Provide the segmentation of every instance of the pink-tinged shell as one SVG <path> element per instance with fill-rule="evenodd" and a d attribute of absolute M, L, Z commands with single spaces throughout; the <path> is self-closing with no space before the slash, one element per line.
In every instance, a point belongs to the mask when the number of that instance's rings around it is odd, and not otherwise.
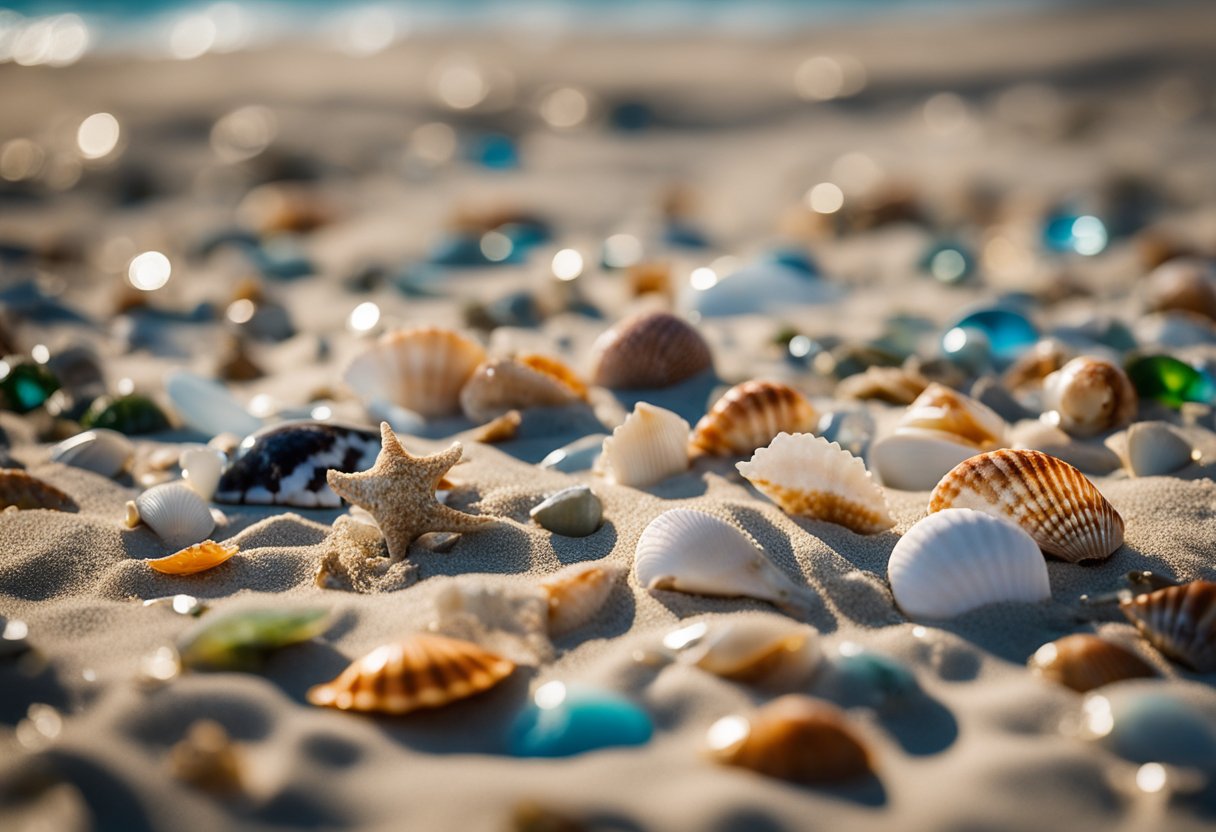
<path fill-rule="evenodd" d="M 768 445 L 778 433 L 811 433 L 817 423 L 818 415 L 811 403 L 797 390 L 781 382 L 752 380 L 736 385 L 724 394 L 698 423 L 692 433 L 691 446 L 708 454 L 724 456 L 746 454 Z"/>
<path fill-rule="evenodd" d="M 551 635 L 560 635 L 578 628 L 592 619 L 605 604 L 623 570 L 618 566 L 596 563 L 585 563 L 572 565 L 541 581 L 540 586 L 548 601 L 549 631 Z"/>
<path fill-rule="evenodd" d="M 671 386 L 712 368 L 713 362 L 709 346 L 698 332 L 688 322 L 668 313 L 656 312 L 637 315 L 620 322 L 600 336 L 593 348 L 595 356 L 593 378 L 594 384 L 613 389 L 651 389 Z"/>
<path fill-rule="evenodd" d="M 1003 449 L 978 455 L 962 462 L 943 477 L 932 493 L 928 509 L 930 513 L 949 508 L 969 508 L 1012 520 L 1028 532 L 1044 552 L 1071 562 L 1105 559 L 1123 544 L 1124 520 L 1099 491 L 1079 470 L 1056 458 L 1037 451 Z"/>
<path fill-rule="evenodd" d="M 571 371 L 559 362 L 550 359 L 543 363 L 528 364 L 516 359 L 492 359 L 479 365 L 460 391 L 461 408 L 467 417 L 478 422 L 490 420 L 510 411 L 526 409 L 530 407 L 558 407 L 581 401 L 581 385 Z"/>
<path fill-rule="evenodd" d="M 926 388 L 931 382 L 917 371 L 899 367 L 872 366 L 860 373 L 847 377 L 837 384 L 835 392 L 837 398 L 863 400 L 876 400 L 899 405 L 911 404 Z"/>
<path fill-rule="evenodd" d="M 1122 612 L 1151 644 L 1166 655 L 1200 673 L 1216 672 L 1216 582 L 1196 581 L 1181 586 L 1169 587 L 1123 600 L 1120 605 Z"/>
<path fill-rule="evenodd" d="M 1081 693 L 1085 693 L 1108 684 L 1128 679 L 1153 677 L 1157 675 L 1153 667 L 1127 648 L 1090 634 L 1073 634 L 1045 644 L 1037 650 L 1028 663 L 1030 669 L 1038 675 Z"/>
<path fill-rule="evenodd" d="M 14 507 L 19 510 L 44 509 L 69 512 L 78 511 L 78 506 L 71 497 L 59 489 L 19 469 L 0 469 L 0 509 Z"/>
<path fill-rule="evenodd" d="M 479 365 L 486 359 L 485 351 L 479 344 L 454 331 L 435 327 L 424 327 L 387 333 L 349 365 L 343 375 L 344 382 L 366 403 L 386 401 L 415 412 L 427 419 L 456 415 L 460 410 L 460 392 Z"/>
<path fill-rule="evenodd" d="M 1120 367 L 1103 359 L 1083 355 L 1067 363 L 1064 367 L 1048 376 L 1044 383 L 1044 407 L 1050 413 L 1054 413 L 1060 427 L 1072 436 L 1087 437 L 1124 427 L 1135 419 L 1139 405 L 1138 396 L 1130 379 Z"/>

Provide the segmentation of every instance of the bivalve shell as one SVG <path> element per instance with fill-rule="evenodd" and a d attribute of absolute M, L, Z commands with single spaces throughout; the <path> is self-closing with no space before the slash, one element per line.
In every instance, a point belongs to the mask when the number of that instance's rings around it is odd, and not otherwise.
<path fill-rule="evenodd" d="M 179 456 L 178 464 L 181 469 L 186 484 L 195 491 L 205 500 L 211 500 L 215 493 L 227 462 L 227 456 L 219 450 L 206 446 L 185 449 Z"/>
<path fill-rule="evenodd" d="M 1048 376 L 1044 382 L 1043 399 L 1044 409 L 1070 435 L 1081 437 L 1092 436 L 1126 426 L 1135 418 L 1139 405 L 1137 393 L 1130 379 L 1121 368 L 1109 361 L 1088 356 L 1082 356 L 1069 361 L 1064 367 Z"/>
<path fill-rule="evenodd" d="M 147 525 L 169 546 L 182 548 L 201 542 L 209 536 L 215 527 L 215 522 L 207 503 L 195 492 L 179 481 L 155 486 L 144 492 L 133 501 L 127 503 L 127 526 L 132 529 L 141 522 Z"/>
<path fill-rule="evenodd" d="M 674 412 L 640 401 L 631 414 L 603 440 L 603 450 L 596 466 L 612 481 L 620 485 L 643 487 L 654 484 L 688 469 L 690 465 L 687 443 L 689 424 Z"/>
<path fill-rule="evenodd" d="M 773 687 L 797 688 L 809 681 L 823 657 L 817 634 L 812 628 L 772 614 L 747 613 L 724 620 L 710 622 L 704 635 L 680 653 L 680 659 L 723 678 Z"/>
<path fill-rule="evenodd" d="M 567 368 L 564 374 L 550 374 L 547 363 L 530 365 L 514 359 L 492 359 L 478 366 L 460 392 L 461 409 L 469 419 L 479 422 L 487 421 L 512 410 L 533 407 L 560 407 L 581 401 L 579 389 L 567 381 L 567 376 L 574 376 Z"/>
<path fill-rule="evenodd" d="M 372 347 L 352 361 L 343 374 L 344 382 L 366 403 L 382 399 L 415 412 L 428 419 L 456 415 L 460 410 L 460 392 L 479 365 L 486 359 L 485 351 L 479 344 L 454 331 L 435 327 L 425 327 L 387 333 Z"/>
<path fill-rule="evenodd" d="M 914 401 L 930 384 L 929 380 L 917 371 L 900 367 L 872 366 L 861 372 L 847 377 L 838 383 L 835 390 L 836 397 L 841 399 L 876 400 L 898 405 L 907 405 Z"/>
<path fill-rule="evenodd" d="M 667 313 L 656 312 L 637 315 L 620 322 L 600 336 L 592 349 L 595 354 L 593 380 L 595 384 L 613 389 L 646 389 L 667 387 L 688 379 L 713 367 L 713 360 L 708 344 L 693 327 L 678 317 Z"/>
<path fill-rule="evenodd" d="M 539 585 L 548 600 L 549 631 L 551 635 L 561 635 L 578 628 L 592 619 L 605 604 L 623 570 L 619 567 L 602 563 L 582 563 L 567 567 L 541 581 Z"/>
<path fill-rule="evenodd" d="M 1091 634 L 1074 634 L 1045 644 L 1037 650 L 1028 663 L 1031 670 L 1042 677 L 1066 686 L 1078 692 L 1085 693 L 1102 686 L 1127 679 L 1157 676 L 1156 672 L 1148 663 L 1126 648 Z"/>
<path fill-rule="evenodd" d="M 811 433 L 817 424 L 818 415 L 815 409 L 801 393 L 788 385 L 774 381 L 747 381 L 732 388 L 723 395 L 697 424 L 691 438 L 691 447 L 708 454 L 724 456 L 750 454 L 757 448 L 765 446 L 779 433 Z"/>
<path fill-rule="evenodd" d="M 61 442 L 52 448 L 50 457 L 52 461 L 91 471 L 105 477 L 113 477 L 125 469 L 134 455 L 135 448 L 131 440 L 119 432 L 107 429 L 96 429 L 83 432 Z"/>
<path fill-rule="evenodd" d="M 1216 672 L 1216 582 L 1196 581 L 1182 585 L 1161 589 L 1121 600 L 1120 607 L 1123 613 L 1152 645 L 1171 658 L 1201 673 Z"/>
<path fill-rule="evenodd" d="M 261 427 L 261 420 L 247 411 L 232 395 L 224 384 L 184 371 L 174 371 L 165 380 L 165 388 L 174 410 L 186 425 L 210 437 L 225 433 L 244 435 L 253 433 Z"/>
<path fill-rule="evenodd" d="M 972 446 L 979 450 L 991 450 L 1003 446 L 1006 439 L 1007 425 L 999 415 L 975 399 L 938 383 L 932 383 L 909 406 L 899 421 L 899 428 L 913 429 L 942 432 L 953 437 L 958 441 Z"/>
<path fill-rule="evenodd" d="M 1126 432 L 1109 438 L 1107 444 L 1120 458 L 1125 468 L 1135 477 L 1160 476 L 1170 474 L 1189 466 L 1194 459 L 1195 452 L 1191 442 L 1169 423 L 1160 421 L 1150 421 L 1132 424 Z"/>

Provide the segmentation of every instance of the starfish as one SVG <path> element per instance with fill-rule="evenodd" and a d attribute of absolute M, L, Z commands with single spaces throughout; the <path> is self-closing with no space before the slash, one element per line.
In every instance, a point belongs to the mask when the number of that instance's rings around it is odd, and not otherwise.
<path fill-rule="evenodd" d="M 381 422 L 382 447 L 373 466 L 366 471 L 349 474 L 331 469 L 327 471 L 327 482 L 334 492 L 348 501 L 365 509 L 373 516 L 385 537 L 390 555 L 394 560 L 405 559 L 410 543 L 427 532 L 463 532 L 480 530 L 497 522 L 494 517 L 469 515 L 443 505 L 435 498 L 435 491 L 446 473 L 462 458 L 462 446 L 456 442 L 446 450 L 430 456 L 413 456 L 403 448 L 389 424 Z"/>

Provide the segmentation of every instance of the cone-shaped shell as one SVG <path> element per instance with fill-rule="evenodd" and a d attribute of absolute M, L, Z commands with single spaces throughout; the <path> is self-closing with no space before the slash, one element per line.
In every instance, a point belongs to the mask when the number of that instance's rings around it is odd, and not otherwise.
<path fill-rule="evenodd" d="M 193 545 L 166 557 L 146 561 L 149 567 L 162 574 L 175 575 L 189 575 L 204 571 L 225 562 L 235 555 L 240 550 L 237 545 L 223 545 L 211 540 L 207 540 L 201 543 Z"/>
<path fill-rule="evenodd" d="M 644 402 L 639 402 L 632 413 L 603 442 L 603 450 L 596 466 L 614 483 L 635 487 L 643 487 L 654 484 L 688 469 L 690 464 L 687 443 L 689 427 L 687 422 L 673 412 Z"/>
<path fill-rule="evenodd" d="M 343 376 L 345 383 L 365 402 L 385 400 L 415 412 L 427 419 L 455 415 L 460 411 L 460 391 L 486 356 L 480 345 L 454 331 L 435 327 L 425 327 L 387 333 L 348 366 Z"/>
<path fill-rule="evenodd" d="M 680 654 L 680 658 L 710 673 L 737 681 L 770 685 L 779 684 L 793 688 L 806 683 L 814 673 L 823 656 L 816 632 L 811 628 L 780 616 L 756 613 L 733 616 L 729 619 L 710 622 L 703 637 Z"/>
<path fill-rule="evenodd" d="M 1083 355 L 1070 361 L 1064 367 L 1048 376 L 1044 383 L 1044 410 L 1053 414 L 1060 427 L 1072 436 L 1087 437 L 1124 427 L 1133 421 L 1138 411 L 1138 396 L 1130 379 L 1120 367 L 1103 359 Z"/>
<path fill-rule="evenodd" d="M 929 511 L 935 512 L 948 508 L 970 508 L 1013 520 L 1034 538 L 1044 552 L 1072 562 L 1107 558 L 1122 545 L 1124 526 L 1121 516 L 1082 473 L 1065 462 L 1037 451 L 1004 449 L 976 456 L 959 464 L 940 481 L 931 495 Z"/>
<path fill-rule="evenodd" d="M 991 603 L 1010 601 L 1037 602 L 1051 598 L 1046 564 L 1034 540 L 1024 531 L 1006 519 L 967 509 L 953 509 L 932 514 L 913 525 L 894 547 L 888 565 L 888 577 L 897 604 L 912 618 L 947 619 Z"/>
<path fill-rule="evenodd" d="M 111 477 L 122 471 L 128 464 L 134 455 L 134 444 L 124 435 L 116 431 L 105 429 L 95 429 L 78 434 L 55 445 L 50 452 L 52 461 L 91 471 L 105 477 Z"/>
<path fill-rule="evenodd" d="M 894 524 L 881 489 L 872 479 L 863 462 L 835 443 L 809 434 L 779 433 L 766 448 L 758 449 L 750 460 L 735 465 L 741 474 L 787 513 L 835 523 L 862 534 L 872 534 L 891 528 Z"/>
<path fill-rule="evenodd" d="M 461 409 L 469 419 L 480 422 L 490 420 L 511 410 L 533 407 L 559 407 L 581 401 L 578 388 L 571 386 L 564 375 L 554 375 L 547 371 L 548 365 L 531 366 L 514 359 L 492 359 L 479 365 L 460 391 Z"/>
<path fill-rule="evenodd" d="M 1074 634 L 1045 644 L 1037 650 L 1028 663 L 1030 669 L 1039 675 L 1079 692 L 1084 693 L 1105 685 L 1131 678 L 1153 677 L 1157 674 L 1150 665 L 1130 650 L 1091 634 Z"/>
<path fill-rule="evenodd" d="M 1126 599 L 1119 604 L 1124 614 L 1150 643 L 1166 655 L 1201 673 L 1216 672 L 1216 582 L 1196 581 L 1180 586 L 1170 587 Z"/>
<path fill-rule="evenodd" d="M 20 510 L 41 509 L 74 512 L 79 508 L 71 497 L 59 489 L 18 469 L 0 469 L 0 509 L 15 507 Z"/>
<path fill-rule="evenodd" d="M 585 563 L 572 565 L 542 580 L 540 586 L 548 601 L 549 631 L 551 635 L 560 635 L 575 629 L 590 621 L 605 604 L 623 570 L 617 566 L 601 563 Z"/>
<path fill-rule="evenodd" d="M 383 645 L 352 664 L 333 681 L 311 688 L 307 694 L 308 701 L 314 705 L 347 710 L 401 715 L 420 708 L 439 707 L 487 690 L 509 676 L 515 668 L 515 664 L 470 642 L 419 632 L 400 642 Z"/>
<path fill-rule="evenodd" d="M 708 344 L 691 325 L 672 314 L 657 312 L 637 315 L 620 322 L 600 336 L 593 347 L 594 363 L 593 382 L 598 385 L 614 389 L 647 389 L 667 387 L 688 379 L 712 367 L 712 357 Z"/>
<path fill-rule="evenodd" d="M 692 447 L 705 453 L 722 456 L 748 454 L 766 445 L 779 433 L 810 433 L 817 424 L 818 414 L 806 397 L 790 386 L 777 381 L 747 381 L 732 388 L 723 395 L 697 424 L 690 439 Z"/>
<path fill-rule="evenodd" d="M 971 445 L 978 450 L 991 450 L 1005 445 L 1007 425 L 1001 417 L 979 401 L 938 383 L 932 383 L 909 406 L 899 421 L 899 429 L 916 429 L 941 432 L 949 435 L 959 442 Z"/>
<path fill-rule="evenodd" d="M 176 547 L 190 546 L 207 538 L 215 527 L 215 521 L 206 502 L 195 492 L 181 482 L 175 482 L 154 486 L 127 504 L 127 526 L 133 528 L 141 522 L 147 525 L 168 545 Z"/>

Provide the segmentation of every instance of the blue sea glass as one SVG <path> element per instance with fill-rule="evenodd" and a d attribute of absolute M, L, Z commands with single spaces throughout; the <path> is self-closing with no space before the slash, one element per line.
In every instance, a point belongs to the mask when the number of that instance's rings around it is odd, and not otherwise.
<path fill-rule="evenodd" d="M 947 330 L 942 342 L 943 350 L 947 356 L 952 357 L 968 354 L 968 347 L 974 350 L 976 339 L 968 339 L 967 335 L 973 331 L 983 336 L 992 359 L 1000 367 L 1007 366 L 1038 341 L 1039 335 L 1037 328 L 1021 313 L 1005 308 L 988 308 L 968 314 Z M 964 334 L 958 335 L 954 330 L 959 330 Z"/>
<path fill-rule="evenodd" d="M 474 234 L 454 233 L 440 236 L 432 245 L 428 257 L 428 262 L 433 265 L 458 268 L 469 267 L 479 267 L 496 265 L 496 261 L 487 258 L 481 247 L 481 236 Z"/>
<path fill-rule="evenodd" d="M 564 473 L 573 473 L 590 469 L 601 454 L 604 435 L 595 434 L 583 437 L 565 446 L 556 449 L 548 454 L 540 463 L 540 467 L 560 471 Z"/>
<path fill-rule="evenodd" d="M 1216 398 L 1216 381 L 1209 374 L 1173 357 L 1165 355 L 1149 355 L 1132 360 L 1126 367 L 1128 375 L 1142 398 L 1152 399 L 1173 407 L 1178 407 L 1187 402 L 1212 403 Z"/>
<path fill-rule="evenodd" d="M 520 158 L 515 141 L 509 136 L 499 133 L 488 133 L 471 139 L 466 150 L 468 159 L 484 167 L 495 170 L 508 170 L 518 168 L 520 164 Z"/>
<path fill-rule="evenodd" d="M 762 257 L 762 262 L 769 262 L 778 264 L 800 273 L 806 278 L 813 279 L 821 277 L 822 273 L 817 263 L 804 250 L 794 247 L 782 247 L 772 250 Z"/>
<path fill-rule="evenodd" d="M 546 684 L 537 689 L 530 704 L 515 718 L 508 736 L 508 748 L 511 754 L 522 757 L 567 757 L 603 748 L 644 745 L 653 736 L 653 722 L 646 712 L 624 696 L 613 692 L 559 681 Z"/>
<path fill-rule="evenodd" d="M 1042 232 L 1042 240 L 1044 248 L 1054 253 L 1073 253 L 1089 256 L 1096 255 L 1105 249 L 1108 241 L 1108 232 L 1102 220 L 1094 216 L 1065 212 L 1051 215 L 1045 220 Z"/>

